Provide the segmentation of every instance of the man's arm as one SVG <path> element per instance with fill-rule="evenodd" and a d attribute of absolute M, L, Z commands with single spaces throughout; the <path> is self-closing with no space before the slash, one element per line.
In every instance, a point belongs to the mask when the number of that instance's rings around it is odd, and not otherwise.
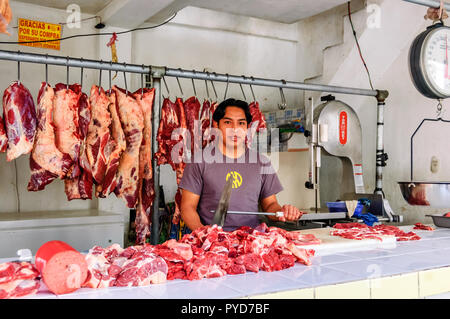
<path fill-rule="evenodd" d="M 182 189 L 181 212 L 181 216 L 186 225 L 193 231 L 198 228 L 203 226 L 200 220 L 200 218 L 197 212 L 197 208 L 200 196 L 185 189 Z"/>
<path fill-rule="evenodd" d="M 269 219 L 275 221 L 294 221 L 299 219 L 304 213 L 299 210 L 294 206 L 290 205 L 286 205 L 280 206 L 277 200 L 276 195 L 272 195 L 261 200 L 261 206 L 264 212 L 275 212 L 282 211 L 284 214 L 284 216 L 279 218 L 275 216 L 268 216 Z"/>

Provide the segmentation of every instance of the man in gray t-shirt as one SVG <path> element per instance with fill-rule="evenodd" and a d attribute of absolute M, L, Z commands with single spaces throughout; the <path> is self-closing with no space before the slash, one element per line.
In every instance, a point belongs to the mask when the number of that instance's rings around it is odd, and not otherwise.
<path fill-rule="evenodd" d="M 291 205 L 280 206 L 275 195 L 284 189 L 281 184 L 268 158 L 246 147 L 246 140 L 248 125 L 252 120 L 247 102 L 231 99 L 224 101 L 218 106 L 213 115 L 214 125 L 217 129 L 218 137 L 203 150 L 200 162 L 194 156 L 192 162 L 186 165 L 179 187 L 182 188 L 181 217 L 192 231 L 204 225 L 211 224 L 216 208 L 226 181 L 233 175 L 234 179 L 228 210 L 255 212 L 260 211 L 259 207 L 266 212 L 273 212 L 282 211 L 285 215 L 279 218 L 270 216 L 271 220 L 290 221 L 297 220 L 303 213 Z M 228 214 L 225 221 L 224 230 L 228 231 L 244 226 L 257 227 L 260 218 L 256 215 L 246 215 Z"/>

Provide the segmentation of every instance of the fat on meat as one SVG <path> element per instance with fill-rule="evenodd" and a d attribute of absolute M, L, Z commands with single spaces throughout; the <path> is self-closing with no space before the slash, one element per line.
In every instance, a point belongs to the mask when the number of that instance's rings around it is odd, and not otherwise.
<path fill-rule="evenodd" d="M 107 159 L 106 167 L 103 182 L 96 187 L 96 192 L 97 196 L 103 198 L 109 195 L 114 190 L 117 185 L 117 172 L 121 155 L 126 150 L 126 141 L 125 134 L 122 128 L 118 111 L 118 105 L 116 99 L 116 93 L 111 90 L 106 93 L 110 101 L 108 110 L 111 116 L 110 135 L 110 139 L 113 139 L 107 144 L 108 147 L 105 153 L 108 158 Z"/>
<path fill-rule="evenodd" d="M 7 161 L 11 161 L 24 154 L 28 154 L 32 151 L 36 129 L 36 114 L 35 105 L 31 94 L 27 88 L 20 82 L 14 82 L 4 91 L 3 100 L 3 110 L 6 134 L 8 139 L 7 154 Z"/>
<path fill-rule="evenodd" d="M 55 140 L 57 148 L 64 154 L 68 154 L 72 160 L 72 166 L 67 176 L 69 178 L 74 178 L 80 175 L 80 170 L 78 165 L 81 146 L 81 140 L 79 132 L 79 111 L 78 111 L 80 95 L 65 84 L 59 83 L 55 85 L 55 93 L 53 117 L 55 129 Z"/>
<path fill-rule="evenodd" d="M 144 116 L 141 108 L 136 100 L 131 94 L 127 94 L 123 89 L 113 86 L 117 99 L 118 111 L 126 139 L 126 149 L 121 156 L 117 173 L 117 185 L 114 191 L 117 197 L 123 198 L 126 202 L 128 208 L 135 208 L 138 199 L 139 187 L 139 153 L 142 140 L 144 125 Z"/>
<path fill-rule="evenodd" d="M 55 143 L 55 136 L 53 119 L 54 99 L 54 89 L 47 83 L 43 82 L 39 92 L 37 101 L 38 105 L 37 110 L 37 118 L 38 122 L 33 149 L 29 160 L 30 162 L 31 175 L 27 189 L 30 191 L 36 191 L 43 190 L 47 184 L 57 178 L 61 179 L 66 176 L 72 164 L 72 160 L 70 156 L 59 151 Z"/>
<path fill-rule="evenodd" d="M 144 125 L 142 141 L 139 153 L 139 184 L 138 189 L 139 193 L 135 224 L 136 224 L 136 244 L 141 244 L 145 243 L 145 239 L 150 235 L 151 217 L 151 209 L 154 198 L 154 192 L 152 164 L 152 114 L 155 90 L 146 88 L 144 89 L 140 89 L 133 94 L 134 97 L 138 103 L 142 110 L 144 118 Z"/>

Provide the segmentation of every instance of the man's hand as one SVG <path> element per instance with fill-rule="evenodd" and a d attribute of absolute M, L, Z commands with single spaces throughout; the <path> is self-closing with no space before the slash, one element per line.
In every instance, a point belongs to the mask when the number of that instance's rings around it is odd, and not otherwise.
<path fill-rule="evenodd" d="M 299 209 L 292 205 L 283 205 L 281 210 L 284 214 L 284 216 L 283 217 L 279 217 L 278 220 L 281 221 L 285 222 L 286 221 L 295 221 L 299 219 L 305 213 L 300 211 Z"/>

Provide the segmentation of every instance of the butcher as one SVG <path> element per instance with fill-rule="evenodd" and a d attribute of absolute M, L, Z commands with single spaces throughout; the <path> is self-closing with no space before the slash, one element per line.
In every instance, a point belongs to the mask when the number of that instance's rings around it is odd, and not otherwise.
<path fill-rule="evenodd" d="M 210 225 L 226 182 L 230 177 L 234 178 L 228 210 L 254 212 L 260 211 L 269 212 L 283 212 L 283 217 L 269 216 L 271 221 L 297 221 L 303 213 L 296 207 L 288 204 L 281 206 L 278 201 L 276 196 L 283 188 L 277 175 L 268 158 L 247 147 L 246 139 L 249 125 L 252 121 L 249 105 L 243 101 L 230 98 L 219 104 L 213 114 L 213 124 L 217 137 L 202 152 L 201 160 L 194 159 L 187 163 L 179 186 L 182 191 L 181 210 L 181 215 L 184 222 L 192 231 L 205 225 Z M 260 224 L 259 215 L 228 214 L 223 229 L 227 231 L 231 231 L 241 226 L 255 227 Z"/>

